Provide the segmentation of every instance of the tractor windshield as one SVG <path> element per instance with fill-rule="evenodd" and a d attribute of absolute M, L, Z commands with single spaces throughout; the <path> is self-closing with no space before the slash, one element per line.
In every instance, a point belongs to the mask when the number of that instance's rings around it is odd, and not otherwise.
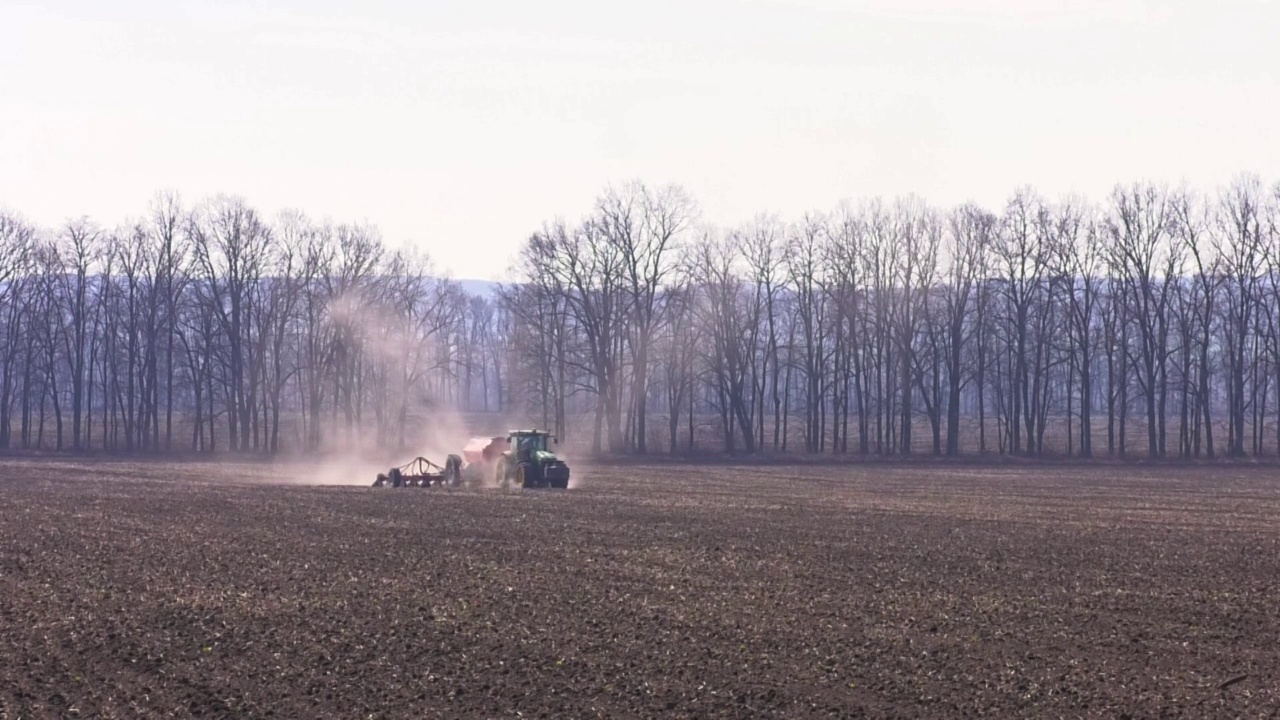
<path fill-rule="evenodd" d="M 546 450 L 546 440 L 545 436 L 539 435 L 523 435 L 518 438 L 518 450 L 522 456 L 531 454 L 535 452 Z"/>

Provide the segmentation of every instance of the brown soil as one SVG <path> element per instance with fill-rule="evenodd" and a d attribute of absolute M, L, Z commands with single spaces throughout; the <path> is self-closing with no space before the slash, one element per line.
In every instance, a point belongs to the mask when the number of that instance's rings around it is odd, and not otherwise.
<path fill-rule="evenodd" d="M 789 717 L 1200 717 L 1267 716 L 1280 706 L 1280 612 L 1274 600 L 1280 572 L 1280 474 L 1276 468 L 828 466 L 781 467 L 635 466 L 578 471 L 582 486 L 566 492 L 403 490 L 262 484 L 290 474 L 268 466 L 24 460 L 0 463 L 0 718 L 37 717 Z"/>

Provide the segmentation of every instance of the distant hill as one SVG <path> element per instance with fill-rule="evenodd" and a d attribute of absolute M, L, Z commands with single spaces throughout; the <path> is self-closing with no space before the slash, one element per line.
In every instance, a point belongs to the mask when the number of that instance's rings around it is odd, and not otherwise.
<path fill-rule="evenodd" d="M 493 298 L 496 294 L 499 284 L 498 282 L 474 279 L 460 279 L 455 281 L 469 294 L 489 298 Z"/>

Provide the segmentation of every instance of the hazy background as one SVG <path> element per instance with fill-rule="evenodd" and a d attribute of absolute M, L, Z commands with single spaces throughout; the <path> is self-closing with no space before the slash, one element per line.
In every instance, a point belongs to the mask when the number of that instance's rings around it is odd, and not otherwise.
<path fill-rule="evenodd" d="M 418 243 L 458 277 L 491 278 L 505 268 L 518 243 L 545 218 L 584 213 L 604 183 L 632 178 L 683 183 L 699 200 L 708 221 L 733 224 L 764 210 L 791 216 L 853 196 L 915 192 L 942 204 L 974 199 L 997 208 L 1017 184 L 1031 183 L 1050 196 L 1073 191 L 1101 197 L 1117 180 L 1152 179 L 1212 186 L 1243 170 L 1267 174 L 1280 164 L 1277 28 L 1280 14 L 1269 1 L 1190 2 L 970 0 L 963 11 L 943 0 L 643 2 L 333 2 L 3 2 L 0 6 L 0 202 L 47 226 L 85 212 L 108 226 L 142 210 L 158 188 L 179 189 L 190 201 L 220 190 L 240 194 L 266 213 L 293 206 L 319 217 L 374 220 L 392 244 Z"/>

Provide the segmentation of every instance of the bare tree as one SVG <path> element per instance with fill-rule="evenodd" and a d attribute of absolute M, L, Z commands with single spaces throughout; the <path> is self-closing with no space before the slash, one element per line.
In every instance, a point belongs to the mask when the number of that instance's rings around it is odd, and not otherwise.
<path fill-rule="evenodd" d="M 1079 405 L 1080 455 L 1085 458 L 1094 456 L 1092 440 L 1095 350 L 1099 299 L 1105 271 L 1105 242 L 1102 225 L 1082 201 L 1068 199 L 1062 203 L 1052 220 L 1055 244 L 1054 271 L 1067 285 L 1065 294 L 1068 332 L 1070 341 L 1072 370 L 1079 378 Z"/>
<path fill-rule="evenodd" d="M 253 401 L 255 361 L 249 332 L 253 321 L 251 300 L 255 284 L 260 278 L 267 258 L 270 232 L 254 210 L 241 199 L 221 197 L 199 209 L 190 226 L 195 261 L 200 274 L 199 287 L 214 310 L 227 344 L 227 367 L 226 390 L 229 401 L 229 435 L 233 450 L 247 451 L 249 447 Z"/>
<path fill-rule="evenodd" d="M 0 449 L 11 448 L 12 410 L 18 393 L 15 384 L 19 378 L 16 372 L 19 357 L 23 354 L 23 343 L 26 327 L 23 319 L 27 312 L 32 271 L 32 257 L 36 236 L 35 229 L 13 213 L 0 211 L 0 320 L 3 324 L 3 330 L 0 334 L 0 386 Z"/>
<path fill-rule="evenodd" d="M 1170 286 L 1178 274 L 1182 256 L 1170 236 L 1171 216 L 1168 191 L 1154 186 L 1138 184 L 1127 188 L 1117 188 L 1112 197 L 1113 212 L 1110 228 L 1111 265 L 1118 281 L 1139 341 L 1138 372 L 1136 376 L 1145 398 L 1149 456 L 1163 457 L 1165 449 L 1165 410 L 1167 391 Z"/>
<path fill-rule="evenodd" d="M 1222 195 L 1215 239 L 1216 251 L 1222 261 L 1224 314 L 1224 336 L 1226 341 L 1228 406 L 1228 453 L 1233 456 L 1244 456 L 1245 421 L 1247 409 L 1246 380 L 1252 365 L 1248 357 L 1259 303 L 1262 298 L 1262 283 L 1264 269 L 1263 202 L 1261 183 L 1256 177 L 1245 176 L 1237 180 Z"/>
<path fill-rule="evenodd" d="M 965 205 L 955 210 L 950 217 L 945 280 L 942 286 L 942 296 L 946 325 L 947 373 L 948 385 L 946 453 L 953 456 L 959 454 L 962 391 L 965 385 L 964 364 L 966 343 L 979 326 L 971 316 L 972 298 L 979 281 L 986 271 L 990 249 L 996 238 L 997 220 L 995 216 L 974 205 Z"/>

